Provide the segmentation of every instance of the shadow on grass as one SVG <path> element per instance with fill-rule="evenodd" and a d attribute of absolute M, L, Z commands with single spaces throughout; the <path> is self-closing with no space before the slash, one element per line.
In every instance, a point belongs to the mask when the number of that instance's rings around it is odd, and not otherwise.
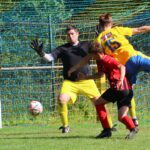
<path fill-rule="evenodd" d="M 31 136 L 33 137 L 6 137 L 0 138 L 1 141 L 1 139 L 5 140 L 3 139 L 8 140 L 16 140 L 14 139 L 23 140 L 30 140 L 30 139 L 34 140 L 35 138 L 35 140 L 40 139 L 44 139 L 59 140 L 64 140 L 67 139 L 65 140 L 72 139 L 92 139 L 97 141 L 100 140 L 126 140 L 125 137 L 119 136 L 121 137 L 115 137 L 107 138 L 99 139 L 101 138 L 98 139 L 93 136 L 71 136 L 63 137 L 65 136 L 61 137 L 35 137 Z"/>
<path fill-rule="evenodd" d="M 58 139 L 56 140 L 61 139 L 59 140 L 63 139 L 61 140 L 68 139 L 81 139 L 79 138 L 84 139 L 95 139 L 95 137 L 93 136 L 67 136 L 69 135 L 65 136 L 44 136 L 46 137 L 42 136 L 37 137 L 35 136 L 26 136 L 20 135 L 20 137 L 13 137 L 15 136 L 7 137 L 0 137 L 0 139 Z"/>
<path fill-rule="evenodd" d="M 15 139 L 49 139 L 54 140 L 58 139 L 56 140 L 72 139 L 88 139 L 103 140 L 110 140 L 108 139 L 113 140 L 111 139 L 115 140 L 113 139 L 119 140 L 123 140 L 125 137 L 121 135 L 122 136 L 119 136 L 115 135 L 110 138 L 106 138 L 102 139 L 98 138 L 95 138 L 95 136 L 78 135 L 74 135 L 64 134 L 66 135 L 62 134 L 64 135 L 61 134 L 57 136 L 51 136 L 47 133 L 46 132 L 44 133 L 30 133 L 24 134 L 20 133 L 4 134 L 0 134 L 0 139 L 10 139 L 8 140 Z"/>

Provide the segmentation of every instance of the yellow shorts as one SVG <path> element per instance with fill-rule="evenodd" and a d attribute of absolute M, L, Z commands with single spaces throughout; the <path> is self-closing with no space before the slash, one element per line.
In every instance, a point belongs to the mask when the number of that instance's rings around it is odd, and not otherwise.
<path fill-rule="evenodd" d="M 100 96 L 100 93 L 94 81 L 95 80 L 84 80 L 73 82 L 68 80 L 64 80 L 63 84 L 62 85 L 60 94 L 66 94 L 70 96 L 71 97 L 71 101 L 70 99 L 69 103 L 74 103 L 76 101 L 78 94 L 82 94 L 82 95 L 86 96 L 91 99 L 96 97 Z"/>
<path fill-rule="evenodd" d="M 106 90 L 107 88 L 107 81 L 105 75 L 102 76 L 102 77 L 95 81 L 98 81 L 96 83 L 99 90 L 102 95 Z"/>

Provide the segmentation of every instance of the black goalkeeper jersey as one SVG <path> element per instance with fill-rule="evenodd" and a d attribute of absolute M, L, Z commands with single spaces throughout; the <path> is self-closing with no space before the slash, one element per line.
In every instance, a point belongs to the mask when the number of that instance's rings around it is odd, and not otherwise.
<path fill-rule="evenodd" d="M 60 58 L 62 60 L 63 66 L 63 75 L 64 79 L 70 80 L 72 81 L 76 81 L 78 73 L 80 72 L 86 74 L 84 75 L 89 75 L 89 70 L 90 72 L 89 65 L 89 64 L 86 65 L 76 71 L 72 73 L 70 77 L 68 77 L 68 72 L 70 68 L 78 63 L 81 59 L 87 55 L 89 48 L 91 43 L 87 41 L 82 41 L 84 42 L 79 42 L 78 45 L 74 46 L 69 43 L 66 44 L 58 47 L 51 52 L 53 53 L 51 53 L 55 60 L 56 59 Z"/>

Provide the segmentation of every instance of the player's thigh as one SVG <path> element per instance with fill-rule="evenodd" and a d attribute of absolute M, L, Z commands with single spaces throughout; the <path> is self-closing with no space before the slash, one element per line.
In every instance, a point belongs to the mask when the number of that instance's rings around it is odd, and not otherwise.
<path fill-rule="evenodd" d="M 140 64 L 140 70 L 143 71 L 150 71 L 150 57 L 147 56 L 143 54 L 141 55 Z"/>
<path fill-rule="evenodd" d="M 79 90 L 77 85 L 76 82 L 73 82 L 68 80 L 64 80 L 64 83 L 63 81 L 62 86 L 60 92 L 60 96 L 63 96 L 61 97 L 62 99 L 66 97 L 68 100 L 68 96 L 69 98 L 68 102 L 69 100 L 69 103 L 74 103 L 76 101 Z"/>
<path fill-rule="evenodd" d="M 146 55 L 141 52 L 140 51 L 138 55 L 142 56 L 143 58 L 150 59 L 150 57 Z"/>
<path fill-rule="evenodd" d="M 58 97 L 58 102 L 62 104 L 65 104 L 69 102 L 71 98 L 69 94 L 63 93 L 61 93 Z"/>
<path fill-rule="evenodd" d="M 94 105 L 104 105 L 108 103 L 110 103 L 110 102 L 101 97 L 99 97 L 94 103 Z"/>
<path fill-rule="evenodd" d="M 117 101 L 116 97 L 118 97 L 116 95 L 118 94 L 117 91 L 111 88 L 107 89 L 101 96 L 102 98 L 109 102 L 115 103 Z"/>
<path fill-rule="evenodd" d="M 130 107 L 131 106 L 131 102 L 133 95 L 133 91 L 131 90 L 125 90 L 121 91 L 118 91 L 117 102 L 118 111 L 121 107 L 125 106 Z"/>
<path fill-rule="evenodd" d="M 86 96 L 92 100 L 94 101 L 100 97 L 100 93 L 94 81 L 95 80 L 85 80 L 77 82 L 79 83 L 78 86 L 79 84 L 80 92 L 79 90 L 80 94 L 82 94 Z"/>

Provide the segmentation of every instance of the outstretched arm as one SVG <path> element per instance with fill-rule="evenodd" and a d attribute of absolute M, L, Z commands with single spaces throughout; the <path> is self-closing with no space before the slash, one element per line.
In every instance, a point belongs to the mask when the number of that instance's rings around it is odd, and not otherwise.
<path fill-rule="evenodd" d="M 41 43 L 43 42 L 39 43 L 38 39 L 33 40 L 30 44 L 30 47 L 35 50 L 40 57 L 42 57 L 46 54 L 45 53 L 43 50 L 43 43 Z"/>
<path fill-rule="evenodd" d="M 132 33 L 133 35 L 138 34 L 149 32 L 150 32 L 150 26 L 140 26 L 142 27 L 133 28 L 133 32 Z"/>
<path fill-rule="evenodd" d="M 45 55 L 43 57 L 44 60 L 48 62 L 50 62 L 54 60 L 54 56 L 53 58 L 52 54 L 49 54 L 45 53 Z"/>
<path fill-rule="evenodd" d="M 50 54 L 45 53 L 43 50 L 43 43 L 38 43 L 40 42 L 36 39 L 34 40 L 30 43 L 30 47 L 36 51 L 38 55 L 44 59 L 45 60 L 49 62 L 50 62 L 54 60 L 54 57 Z"/>
<path fill-rule="evenodd" d="M 76 71 L 78 69 L 87 64 L 92 57 L 92 54 L 89 54 L 83 58 L 80 62 L 71 68 L 68 72 L 68 76 L 70 76 L 72 72 Z"/>
<path fill-rule="evenodd" d="M 104 73 L 100 72 L 102 73 L 98 73 L 91 75 L 86 75 L 82 73 L 79 73 L 78 75 L 78 80 L 84 80 L 93 79 L 97 79 L 102 77 Z"/>

